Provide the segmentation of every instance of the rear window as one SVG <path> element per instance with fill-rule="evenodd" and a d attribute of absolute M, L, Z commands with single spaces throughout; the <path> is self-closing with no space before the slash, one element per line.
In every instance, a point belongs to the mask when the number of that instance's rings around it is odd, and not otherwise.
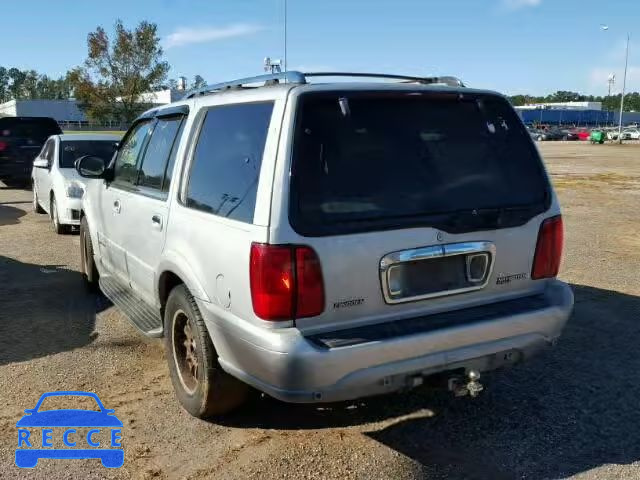
<path fill-rule="evenodd" d="M 100 157 L 108 163 L 111 159 L 115 151 L 117 141 L 111 140 L 94 140 L 90 141 L 62 141 L 60 147 L 61 151 L 59 168 L 74 168 L 76 160 L 83 156 L 90 155 Z"/>
<path fill-rule="evenodd" d="M 62 133 L 57 123 L 54 119 L 46 117 L 40 118 L 6 118 L 0 119 L 0 136 L 7 137 L 16 137 L 29 138 L 43 143 L 49 136 Z"/>
<path fill-rule="evenodd" d="M 301 235 L 316 236 L 416 226 L 431 226 L 452 232 L 468 231 L 522 224 L 548 208 L 549 196 L 548 185 L 537 150 L 514 110 L 500 97 L 488 95 L 463 95 L 451 93 L 404 93 L 333 92 L 304 94 L 300 97 L 293 152 L 290 216 L 292 226 Z"/>

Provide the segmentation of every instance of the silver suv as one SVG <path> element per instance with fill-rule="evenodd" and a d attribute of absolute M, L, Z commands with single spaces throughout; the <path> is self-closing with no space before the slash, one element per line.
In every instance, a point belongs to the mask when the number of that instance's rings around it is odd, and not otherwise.
<path fill-rule="evenodd" d="M 81 221 L 82 269 L 89 287 L 99 287 L 143 333 L 164 338 L 171 377 L 179 402 L 195 417 L 223 414 L 242 404 L 251 387 L 288 402 L 329 402 L 387 393 L 418 386 L 428 377 L 439 372 L 458 395 L 480 391 L 479 373 L 520 361 L 556 341 L 573 308 L 571 288 L 557 280 L 563 237 L 560 208 L 535 145 L 514 110 L 501 94 L 467 88 L 452 77 L 424 78 L 347 74 L 341 76 L 385 77 L 385 81 L 309 83 L 308 78 L 329 75 L 285 72 L 211 86 L 187 94 L 184 100 L 145 112 L 129 129 L 111 162 L 87 155 L 75 165 L 82 176 L 100 180 L 87 183 Z"/>

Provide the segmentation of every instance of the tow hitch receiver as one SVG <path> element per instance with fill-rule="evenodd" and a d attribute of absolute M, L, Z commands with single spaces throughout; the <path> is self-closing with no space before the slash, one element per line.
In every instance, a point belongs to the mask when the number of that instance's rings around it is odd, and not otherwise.
<path fill-rule="evenodd" d="M 483 391 L 484 387 L 479 381 L 480 377 L 480 372 L 476 370 L 468 370 L 465 378 L 460 376 L 451 377 L 448 381 L 448 390 L 452 392 L 457 397 L 463 397 L 468 395 L 474 398 L 479 395 L 480 392 Z"/>

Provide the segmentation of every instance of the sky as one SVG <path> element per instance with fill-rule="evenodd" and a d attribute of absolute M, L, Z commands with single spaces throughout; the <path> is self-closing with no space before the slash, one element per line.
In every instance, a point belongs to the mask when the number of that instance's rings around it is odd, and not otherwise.
<path fill-rule="evenodd" d="M 360 0 L 288 0 L 288 20 L 287 63 L 289 69 L 385 72 L 415 75 L 456 75 L 470 86 L 497 90 L 507 94 L 525 93 L 539 95 L 561 90 L 577 91 L 589 94 L 606 94 L 609 73 L 617 74 L 613 92 L 621 91 L 624 66 L 626 34 L 631 33 L 627 91 L 640 89 L 640 0 Z M 280 58 L 284 56 L 284 0 L 111 0 L 105 1 L 23 0 L 19 2 L 2 1 L 0 34 L 0 65 L 32 69 L 56 77 L 83 62 L 87 55 L 86 36 L 100 24 L 109 32 L 117 18 L 121 18 L 127 27 L 134 27 L 141 19 L 156 23 L 171 70 L 170 77 L 202 75 L 208 83 L 261 74 L 263 57 Z"/>

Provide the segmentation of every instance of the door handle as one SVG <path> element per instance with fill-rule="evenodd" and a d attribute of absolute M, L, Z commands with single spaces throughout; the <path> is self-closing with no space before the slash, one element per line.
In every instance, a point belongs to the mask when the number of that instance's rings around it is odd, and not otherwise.
<path fill-rule="evenodd" d="M 114 213 L 119 214 L 121 210 L 121 204 L 119 200 L 115 200 L 113 204 L 113 209 Z"/>
<path fill-rule="evenodd" d="M 162 228 L 162 218 L 161 216 L 156 214 L 151 217 L 153 227 L 159 230 L 163 229 Z"/>

